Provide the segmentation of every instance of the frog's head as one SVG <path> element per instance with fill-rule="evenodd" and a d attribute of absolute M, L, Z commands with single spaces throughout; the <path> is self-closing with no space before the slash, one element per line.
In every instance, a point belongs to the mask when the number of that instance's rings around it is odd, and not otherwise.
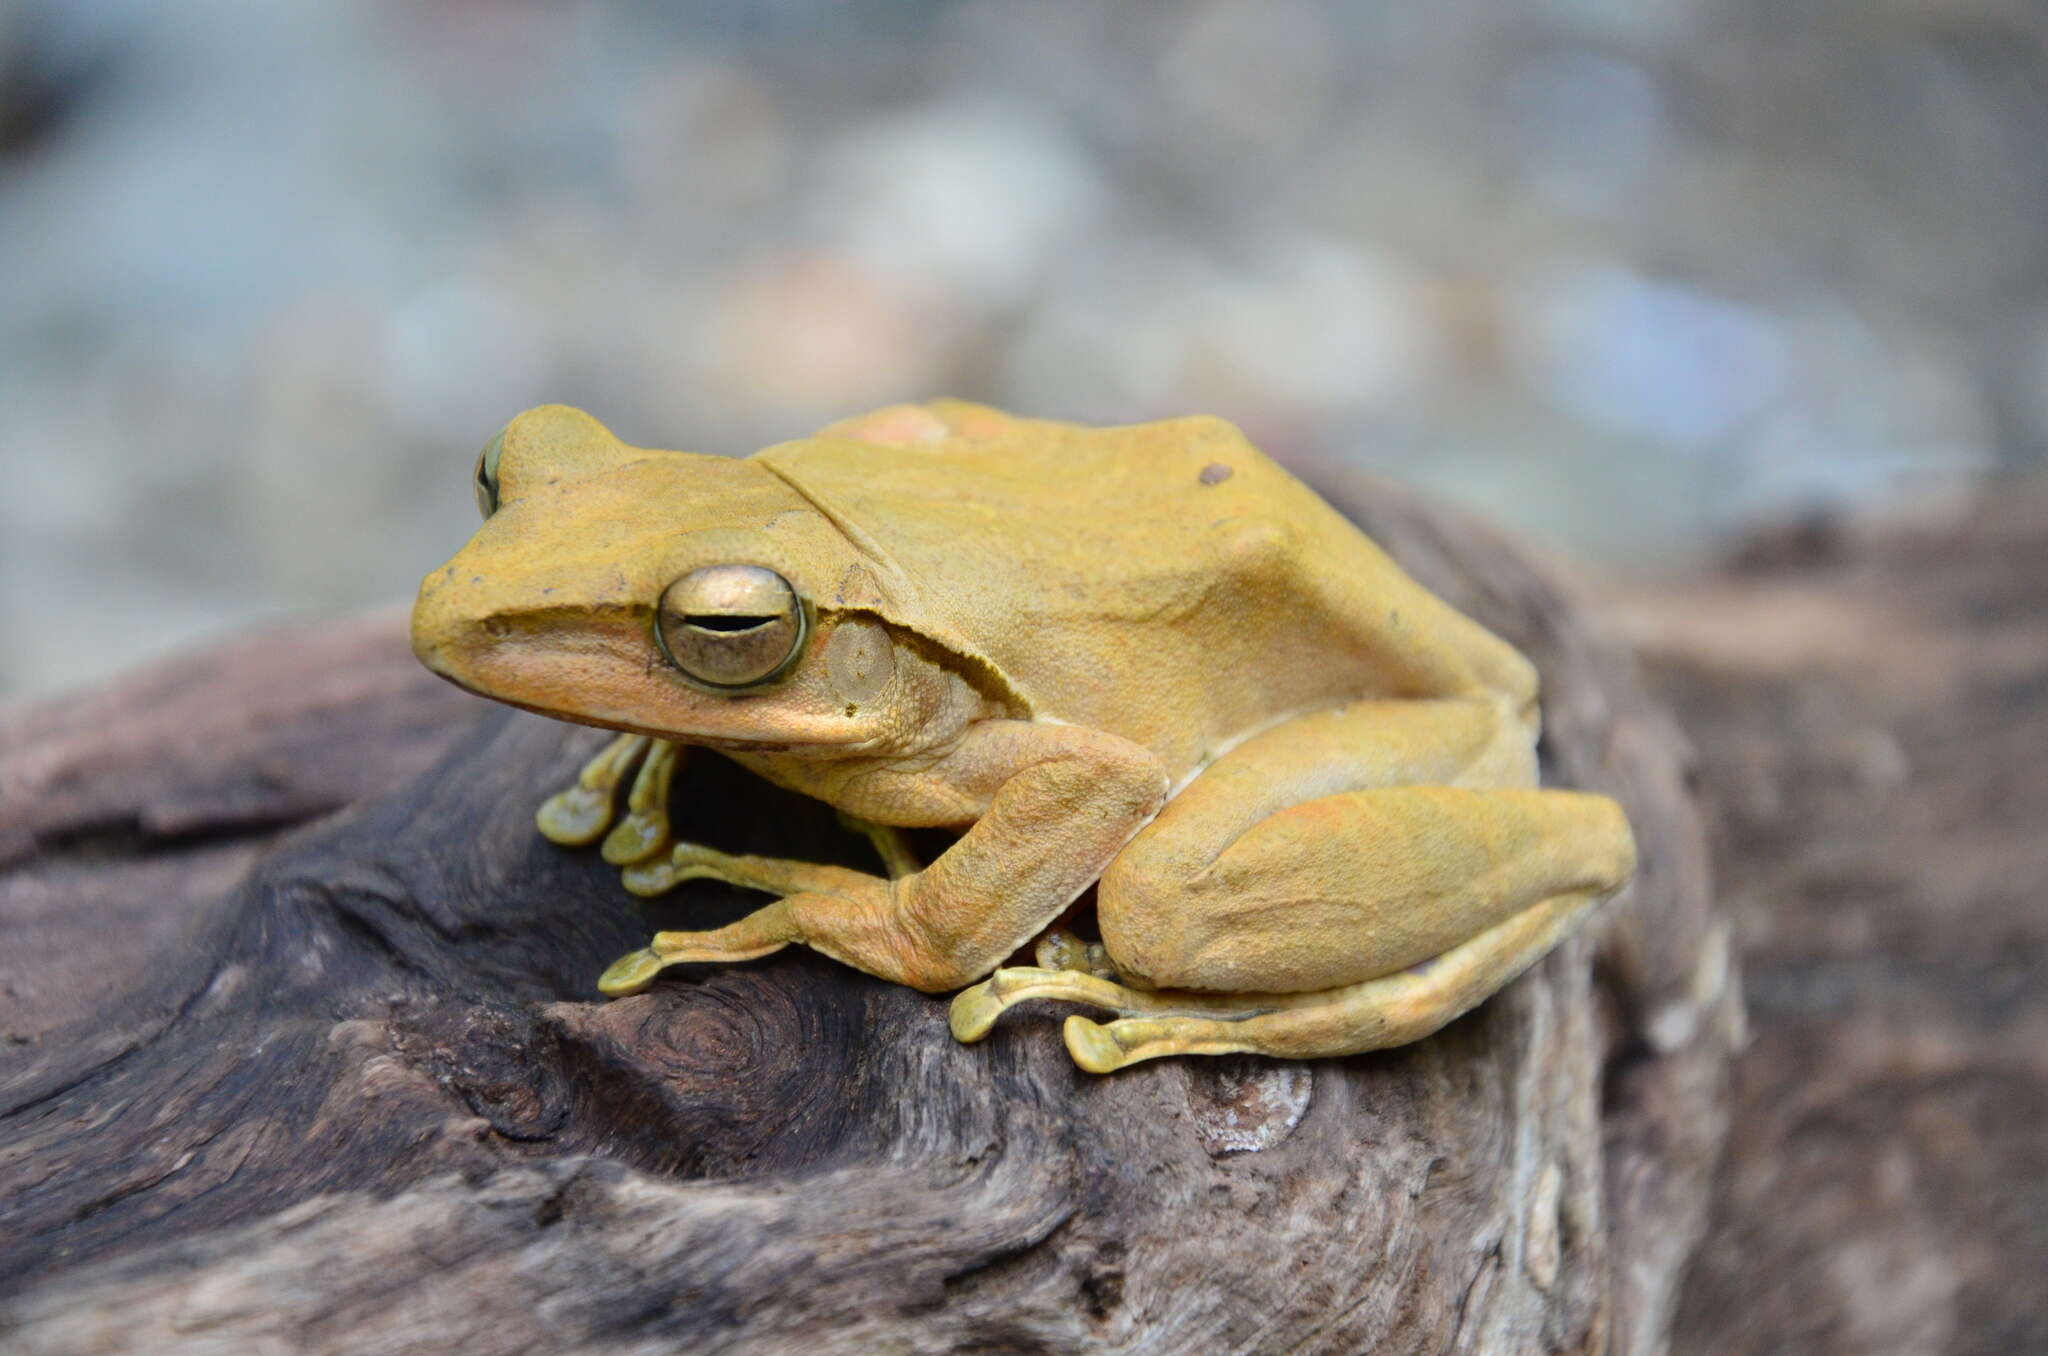
<path fill-rule="evenodd" d="M 896 677 L 896 642 L 880 617 L 892 613 L 871 564 L 819 510 L 759 461 L 630 447 L 582 411 L 550 405 L 522 414 L 489 442 L 474 468 L 483 526 L 454 559 L 425 578 L 412 616 L 415 653 L 433 671 L 481 695 L 560 718 L 705 743 L 750 747 L 856 743 L 893 723 L 890 709 L 915 698 Z"/>

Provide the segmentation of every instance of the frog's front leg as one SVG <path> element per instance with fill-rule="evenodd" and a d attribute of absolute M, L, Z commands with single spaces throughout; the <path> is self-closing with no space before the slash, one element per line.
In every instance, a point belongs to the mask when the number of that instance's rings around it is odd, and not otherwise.
<path fill-rule="evenodd" d="M 842 827 L 867 838 L 881 860 L 890 879 L 899 879 L 915 873 L 923 865 L 907 836 L 901 829 L 850 815 L 842 811 L 837 816 Z"/>
<path fill-rule="evenodd" d="M 674 863 L 655 860 L 674 843 L 668 805 L 674 778 L 684 759 L 682 744 L 628 733 L 617 737 L 583 767 L 576 785 L 546 800 L 535 817 L 542 835 L 563 846 L 584 846 L 605 834 L 601 854 L 606 862 L 626 868 L 621 879 L 631 892 L 645 896 L 660 895 L 682 881 L 707 872 L 686 870 L 688 855 L 680 855 Z M 892 879 L 918 870 L 916 855 L 901 830 L 841 813 L 842 826 L 869 839 Z M 614 825 L 618 788 L 630 774 L 633 780 L 626 799 L 627 814 Z"/>
<path fill-rule="evenodd" d="M 1634 848 L 1619 808 L 1605 797 L 1536 789 L 1527 729 L 1512 712 L 1482 701 L 1367 702 L 1290 721 L 1235 748 L 1196 778 L 1108 868 L 1097 899 L 1104 942 L 1126 983 L 1051 969 L 1004 970 L 956 998 L 952 1022 L 960 1039 L 980 1039 L 1007 1006 L 1033 998 L 1079 1002 L 1124 1014 L 1107 1026 L 1072 1016 L 1065 1031 L 1075 1061 L 1097 1073 L 1163 1054 L 1248 1051 L 1296 1058 L 1350 1053 L 1418 1040 L 1478 1003 L 1547 951 L 1632 870 Z"/>
<path fill-rule="evenodd" d="M 601 851 L 605 860 L 619 866 L 642 861 L 666 849 L 672 838 L 666 806 L 674 775 L 682 757 L 679 744 L 636 734 L 619 735 L 584 766 L 575 785 L 545 800 L 536 815 L 536 825 L 545 837 L 564 846 L 583 846 L 605 835 Z M 619 788 L 630 775 L 632 783 L 626 802 L 627 814 L 614 825 Z"/>
<path fill-rule="evenodd" d="M 536 825 L 543 836 L 562 846 L 583 846 L 594 841 L 613 825 L 618 788 L 626 777 L 634 773 L 653 741 L 646 735 L 624 734 L 617 736 L 583 766 L 575 784 L 543 801 L 536 814 Z"/>
<path fill-rule="evenodd" d="M 673 779 L 683 759 L 682 746 L 671 741 L 653 740 L 627 795 L 627 813 L 606 836 L 599 851 L 606 862 L 626 867 L 649 859 L 666 850 L 673 840 L 668 805 Z"/>
<path fill-rule="evenodd" d="M 866 789 L 886 799 L 888 776 L 905 776 L 925 802 L 984 806 L 967 833 L 929 865 L 894 880 L 818 863 L 730 855 L 684 843 L 666 861 L 636 867 L 630 876 L 649 884 L 705 875 L 784 897 L 726 928 L 700 932 L 664 932 L 608 970 L 599 985 L 609 995 L 637 992 L 670 963 L 747 960 L 799 942 L 876 976 L 930 992 L 949 990 L 985 974 L 1060 915 L 1158 810 L 1167 795 L 1164 769 L 1150 752 L 1124 738 L 1078 727 L 1007 720 L 978 724 L 940 762 L 911 774 L 878 773 Z"/>

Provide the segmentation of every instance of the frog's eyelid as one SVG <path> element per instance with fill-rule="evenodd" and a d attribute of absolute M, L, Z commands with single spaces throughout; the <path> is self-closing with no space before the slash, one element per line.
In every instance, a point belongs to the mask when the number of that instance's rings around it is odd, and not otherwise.
<path fill-rule="evenodd" d="M 479 453 L 473 472 L 473 478 L 479 512 L 486 519 L 490 518 L 500 506 L 498 469 L 503 448 L 504 430 L 500 429 Z"/>

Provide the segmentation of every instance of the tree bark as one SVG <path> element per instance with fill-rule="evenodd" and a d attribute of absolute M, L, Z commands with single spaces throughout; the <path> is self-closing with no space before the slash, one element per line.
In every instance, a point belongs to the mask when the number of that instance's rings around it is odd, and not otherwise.
<path fill-rule="evenodd" d="M 1098 1080 L 1072 1068 L 1049 1010 L 1019 1012 L 979 1047 L 951 1041 L 944 1004 L 796 949 L 750 965 L 696 969 L 629 1000 L 597 1002 L 591 981 L 656 926 L 720 922 L 759 901 L 705 881 L 638 908 L 593 853 L 552 848 L 531 827 L 536 802 L 570 777 L 599 735 L 474 702 L 414 668 L 398 614 L 245 640 L 0 720 L 0 978 L 7 1057 L 0 1069 L 0 1342 L 11 1351 L 1027 1351 L 1656 1351 L 1663 1348 L 1723 1131 L 1739 1004 L 1678 737 L 1617 645 L 1520 552 L 1466 520 L 1373 485 L 1338 498 L 1412 572 L 1535 658 L 1545 678 L 1547 779 L 1619 796 L 1640 836 L 1642 870 L 1599 920 L 1482 1008 L 1422 1043 L 1382 1054 L 1292 1064 L 1248 1058 L 1163 1060 Z M 733 849 L 862 861 L 829 814 L 700 755 L 678 777 L 675 814 L 690 836 Z"/>

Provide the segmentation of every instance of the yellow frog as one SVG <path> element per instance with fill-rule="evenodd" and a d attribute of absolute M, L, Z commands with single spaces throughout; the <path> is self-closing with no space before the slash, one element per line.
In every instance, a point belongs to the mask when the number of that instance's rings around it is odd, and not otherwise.
<path fill-rule="evenodd" d="M 550 716 L 625 732 L 539 811 L 540 830 L 562 844 L 597 841 L 639 894 L 707 876 L 779 897 L 730 927 L 659 933 L 598 980 L 607 995 L 637 993 L 671 963 L 747 960 L 799 942 L 882 979 L 956 997 L 951 1030 L 963 1042 L 981 1039 L 1010 1004 L 1057 999 L 1118 1014 L 1106 1023 L 1071 1015 L 1064 1036 L 1075 1062 L 1094 1073 L 1178 1053 L 1344 1054 L 1415 1041 L 1473 1007 L 1540 957 L 1632 873 L 1632 834 L 1613 800 L 1536 786 L 1536 673 L 1521 654 L 1417 585 L 1351 524 L 1220 420 L 1200 417 L 1109 429 L 1023 419 L 964 402 L 881 409 L 743 459 L 631 448 L 583 412 L 552 405 L 521 414 L 486 447 L 475 476 L 485 525 L 451 563 L 426 578 L 413 615 L 413 646 L 428 667 L 471 691 Z M 874 840 L 884 872 L 728 853 L 670 837 L 666 800 L 680 745 L 709 746 L 770 781 L 829 803 Z M 948 850 L 920 865 L 899 831 L 922 826 L 965 830 Z M 1055 926 L 1094 885 L 1099 944 Z M 1036 967 L 996 968 L 1036 937 Z"/>

